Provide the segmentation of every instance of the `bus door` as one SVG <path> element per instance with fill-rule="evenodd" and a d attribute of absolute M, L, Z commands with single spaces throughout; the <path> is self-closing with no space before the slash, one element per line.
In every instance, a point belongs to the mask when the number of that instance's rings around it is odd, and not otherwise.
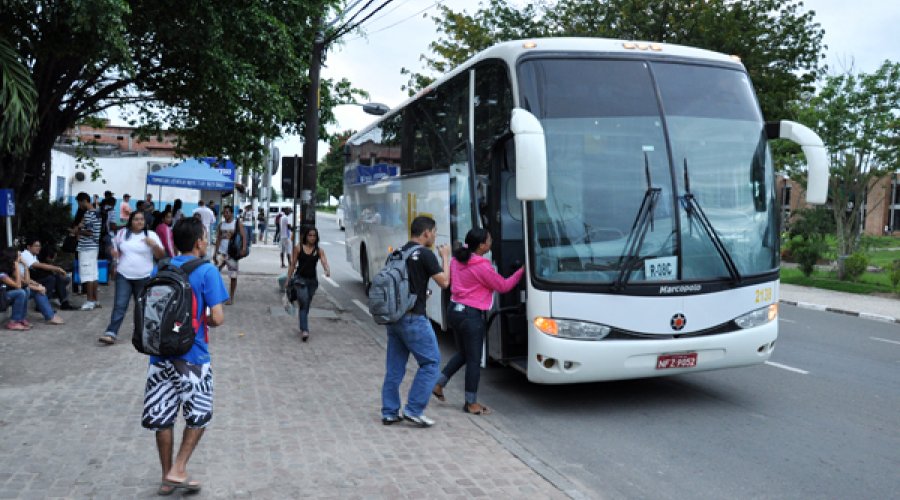
<path fill-rule="evenodd" d="M 495 165 L 492 169 L 491 189 L 488 204 L 488 216 L 484 218 L 489 222 L 489 230 L 495 240 L 492 249 L 494 265 L 503 276 L 509 276 L 525 263 L 524 232 L 522 210 L 522 203 L 516 197 L 515 184 L 515 174 L 507 165 L 513 161 L 512 140 L 508 140 L 494 148 Z M 499 361 L 509 361 L 527 356 L 527 324 L 523 297 L 524 279 L 522 284 L 508 293 L 494 296 L 499 297 L 489 317 L 488 338 L 488 348 L 490 357 Z"/>

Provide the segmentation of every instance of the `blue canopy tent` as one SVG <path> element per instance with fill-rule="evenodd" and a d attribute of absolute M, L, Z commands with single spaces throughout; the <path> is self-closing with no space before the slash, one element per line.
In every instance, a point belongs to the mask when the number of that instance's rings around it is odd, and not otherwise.
<path fill-rule="evenodd" d="M 193 159 L 189 159 L 175 166 L 155 172 L 148 173 L 146 183 L 150 185 L 168 186 L 189 189 L 221 191 L 231 192 L 234 188 L 234 182 L 209 166 L 209 164 Z"/>

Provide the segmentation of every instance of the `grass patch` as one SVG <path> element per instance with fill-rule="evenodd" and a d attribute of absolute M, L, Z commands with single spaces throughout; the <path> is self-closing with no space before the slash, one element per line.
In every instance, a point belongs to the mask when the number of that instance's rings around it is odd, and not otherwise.
<path fill-rule="evenodd" d="M 317 206 L 316 209 L 317 212 L 322 212 L 334 214 L 336 213 L 337 207 L 321 206 Z"/>
<path fill-rule="evenodd" d="M 783 267 L 780 272 L 781 280 L 784 283 L 858 294 L 889 293 L 893 292 L 888 273 L 866 273 L 856 282 L 838 280 L 835 272 L 817 270 L 809 277 L 804 276 L 799 269 Z"/>

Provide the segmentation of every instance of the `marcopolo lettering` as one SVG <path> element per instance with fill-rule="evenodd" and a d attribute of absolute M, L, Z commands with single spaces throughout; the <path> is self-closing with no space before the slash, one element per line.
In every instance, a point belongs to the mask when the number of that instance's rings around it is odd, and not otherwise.
<path fill-rule="evenodd" d="M 689 293 L 698 292 L 702 291 L 702 285 L 680 285 L 676 286 L 660 286 L 659 293 L 662 294 Z"/>

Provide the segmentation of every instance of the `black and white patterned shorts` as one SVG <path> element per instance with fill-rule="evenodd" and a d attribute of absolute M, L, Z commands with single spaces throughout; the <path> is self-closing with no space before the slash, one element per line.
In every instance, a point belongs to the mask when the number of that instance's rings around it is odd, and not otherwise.
<path fill-rule="evenodd" d="M 213 411 L 213 376 L 210 363 L 195 365 L 183 360 L 173 359 L 150 364 L 146 382 L 142 423 L 143 427 L 153 430 L 170 429 L 173 425 L 180 405 L 188 428 L 205 428 L 211 420 Z"/>

